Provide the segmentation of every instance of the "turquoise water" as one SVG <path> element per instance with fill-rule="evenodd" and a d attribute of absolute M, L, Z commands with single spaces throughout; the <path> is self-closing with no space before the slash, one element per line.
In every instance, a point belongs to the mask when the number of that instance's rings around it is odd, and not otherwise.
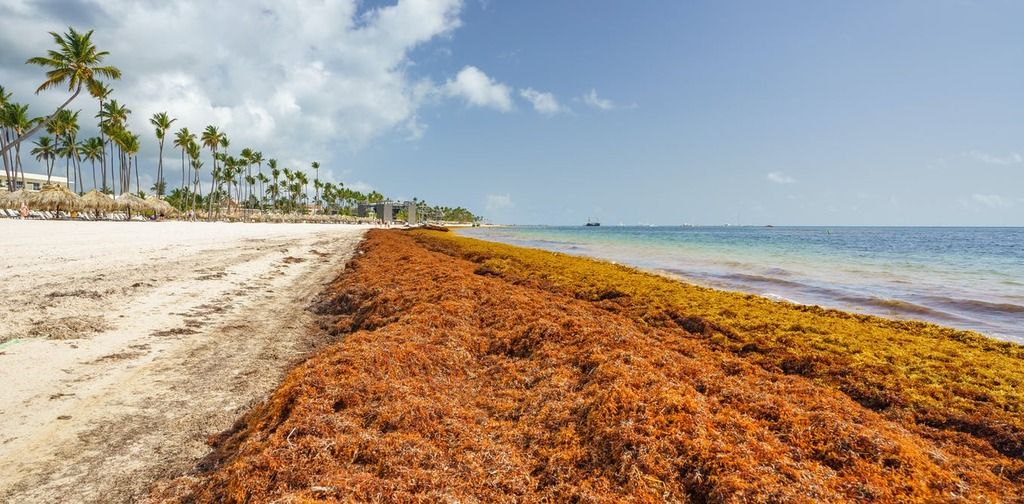
<path fill-rule="evenodd" d="M 894 318 L 926 320 L 949 326 L 974 330 L 995 337 L 1024 343 L 1024 228 L 740 227 L 578 227 L 532 227 L 476 228 L 463 231 L 466 236 L 610 260 L 642 268 L 666 272 L 696 284 L 763 295 L 800 304 L 813 304 Z"/>

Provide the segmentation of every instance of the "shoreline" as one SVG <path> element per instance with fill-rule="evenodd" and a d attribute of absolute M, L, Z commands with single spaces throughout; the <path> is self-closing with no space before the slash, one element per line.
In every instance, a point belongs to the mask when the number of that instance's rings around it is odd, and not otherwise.
<path fill-rule="evenodd" d="M 612 501 L 625 498 L 810 499 L 833 501 L 965 498 L 996 501 L 1016 498 L 1024 489 L 1024 422 L 1014 413 L 1023 407 L 1024 347 L 937 325 L 777 303 L 764 298 L 697 287 L 611 263 L 425 231 L 371 231 L 350 268 L 329 287 L 318 308 L 327 331 L 343 339 L 294 368 L 272 396 L 217 439 L 214 471 L 158 483 L 152 499 L 171 502 L 297 499 L 442 498 L 483 501 L 499 498 Z"/>
<path fill-rule="evenodd" d="M 580 233 L 578 228 L 554 228 L 545 232 L 457 231 L 462 236 L 624 264 L 691 284 L 724 291 L 751 294 L 804 306 L 816 306 L 900 320 L 921 321 L 977 332 L 1001 340 L 1024 344 L 1024 332 L 1018 320 L 1024 311 L 1024 292 L 1010 270 L 1001 276 L 991 272 L 999 270 L 989 261 L 972 270 L 956 269 L 946 263 L 957 258 L 937 257 L 892 268 L 844 255 L 849 252 L 841 248 L 843 241 L 860 239 L 861 232 L 830 237 L 841 244 L 832 249 L 804 231 L 795 234 L 782 228 L 767 231 L 755 228 L 744 233 L 695 231 L 691 233 L 663 232 L 647 234 L 639 228 L 630 232 Z M 794 237 L 810 240 L 806 250 L 794 249 Z M 747 249 L 764 240 L 782 240 L 769 247 Z M 974 233 L 955 237 L 962 240 Z M 1010 258 L 998 257 L 1005 263 Z"/>

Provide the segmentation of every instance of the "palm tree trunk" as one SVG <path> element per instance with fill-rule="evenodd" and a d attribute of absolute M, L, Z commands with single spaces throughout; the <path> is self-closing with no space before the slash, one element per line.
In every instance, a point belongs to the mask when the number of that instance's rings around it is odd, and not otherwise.
<path fill-rule="evenodd" d="M 157 188 L 156 192 L 158 196 L 162 196 L 163 190 L 162 184 L 160 183 L 163 179 L 163 150 L 164 140 L 160 138 L 159 145 L 159 150 L 158 169 L 157 182 L 156 184 Z"/>
<path fill-rule="evenodd" d="M 182 178 L 181 187 L 183 193 L 185 189 L 186 176 L 185 157 L 184 148 L 182 149 L 181 158 L 181 170 Z"/>
<path fill-rule="evenodd" d="M 13 192 L 14 188 L 9 163 L 8 154 L 4 153 L 2 156 L 8 190 Z M 0 136 L 0 149 L 8 144 L 8 132 L 6 128 L 2 128 Z"/>
<path fill-rule="evenodd" d="M 139 175 L 137 160 L 137 154 L 131 157 L 135 158 L 134 159 L 134 164 L 136 180 L 137 190 L 141 193 L 142 191 L 140 182 Z"/>
<path fill-rule="evenodd" d="M 16 165 L 16 169 L 20 169 L 23 187 L 26 187 L 26 179 L 23 166 L 21 161 L 20 154 L 20 145 L 15 147 L 16 157 L 17 162 Z"/>
<path fill-rule="evenodd" d="M 18 145 L 24 140 L 30 137 L 37 131 L 51 122 L 55 116 L 80 94 L 82 87 L 80 83 L 75 91 L 62 105 L 58 107 L 56 111 L 48 116 L 26 132 L 21 135 L 12 142 L 0 148 L 0 154 L 6 155 L 6 154 L 14 145 Z"/>

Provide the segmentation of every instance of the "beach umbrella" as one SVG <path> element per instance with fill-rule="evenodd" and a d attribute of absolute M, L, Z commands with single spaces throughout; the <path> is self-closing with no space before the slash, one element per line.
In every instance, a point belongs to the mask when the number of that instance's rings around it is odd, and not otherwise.
<path fill-rule="evenodd" d="M 95 189 L 93 189 L 81 197 L 81 202 L 82 208 L 93 210 L 97 212 L 108 212 L 117 208 L 117 204 L 112 197 Z"/>
<path fill-rule="evenodd" d="M 146 202 L 146 201 L 134 194 L 125 192 L 118 196 L 116 200 L 117 207 L 121 209 L 126 210 L 129 218 L 131 217 L 131 212 L 134 211 L 138 212 L 150 209 L 150 207 Z"/>
<path fill-rule="evenodd" d="M 145 200 L 151 209 L 162 215 L 169 215 L 177 211 L 176 209 L 168 202 L 156 195 L 150 195 Z"/>
<path fill-rule="evenodd" d="M 29 204 L 37 208 L 45 210 L 68 211 L 78 208 L 80 204 L 80 197 L 71 191 L 66 186 L 59 184 L 45 184 L 41 190 L 30 197 Z"/>

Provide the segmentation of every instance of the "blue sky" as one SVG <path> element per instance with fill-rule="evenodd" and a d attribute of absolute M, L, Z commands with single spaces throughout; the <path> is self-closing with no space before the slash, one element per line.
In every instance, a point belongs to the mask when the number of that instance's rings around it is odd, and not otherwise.
<path fill-rule="evenodd" d="M 1024 3 L 1004 1 L 780 2 L 442 1 L 335 2 L 337 9 L 319 15 L 322 26 L 305 29 L 308 17 L 288 26 L 286 1 L 252 6 L 252 21 L 234 11 L 229 42 L 205 38 L 205 49 L 190 60 L 188 42 L 154 45 L 154 52 L 181 51 L 158 65 L 117 40 L 150 34 L 130 25 L 181 17 L 177 30 L 203 32 L 202 18 L 184 9 L 170 13 L 141 9 L 118 16 L 78 15 L 113 34 L 111 62 L 147 77 L 124 83 L 126 96 L 141 104 L 138 110 L 185 109 L 183 116 L 196 123 L 211 113 L 230 133 L 298 164 L 314 158 L 329 166 L 328 177 L 395 196 L 466 206 L 499 223 L 579 224 L 591 217 L 608 224 L 675 224 L 1024 225 L 1024 29 Z M 3 0 L 0 7 L 20 14 L 19 30 L 59 28 L 74 9 L 45 10 L 29 1 Z M 266 59 L 282 58 L 281 81 L 231 62 L 231 56 L 258 46 Z M 0 58 L 0 82 L 32 82 L 13 62 L 46 40 L 24 34 L 9 59 Z M 250 42 L 260 15 L 295 34 Z M 318 118 L 289 119 L 289 106 Z M 377 54 L 376 67 L 350 54 Z M 288 69 L 286 61 L 309 60 L 306 69 Z M 123 12 L 115 1 L 102 3 L 109 12 Z"/>

